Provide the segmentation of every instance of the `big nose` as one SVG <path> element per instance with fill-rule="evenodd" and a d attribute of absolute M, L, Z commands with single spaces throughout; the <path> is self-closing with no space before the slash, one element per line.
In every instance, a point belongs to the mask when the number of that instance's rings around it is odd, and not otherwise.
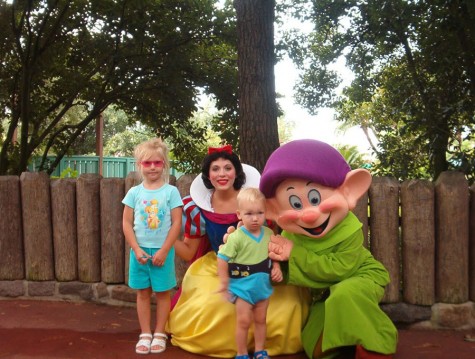
<path fill-rule="evenodd" d="M 303 222 L 308 223 L 310 224 L 315 222 L 319 217 L 321 212 L 315 209 L 310 209 L 312 210 L 305 210 L 300 217 Z"/>

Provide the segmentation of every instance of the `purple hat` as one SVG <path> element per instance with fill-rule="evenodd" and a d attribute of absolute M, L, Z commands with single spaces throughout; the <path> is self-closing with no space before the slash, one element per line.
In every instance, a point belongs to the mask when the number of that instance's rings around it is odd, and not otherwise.
<path fill-rule="evenodd" d="M 297 140 L 284 144 L 273 152 L 269 158 L 262 173 L 260 183 L 260 189 L 267 198 L 274 196 L 276 188 L 283 180 L 291 178 L 306 179 L 325 186 L 333 188 L 337 188 L 344 182 L 346 175 L 351 169 L 341 154 L 333 147 L 323 142 L 316 140 L 307 139 L 303 140 Z"/>

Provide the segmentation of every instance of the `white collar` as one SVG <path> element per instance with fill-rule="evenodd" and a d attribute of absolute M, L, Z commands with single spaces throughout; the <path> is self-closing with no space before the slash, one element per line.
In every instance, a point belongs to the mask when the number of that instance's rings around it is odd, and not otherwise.
<path fill-rule="evenodd" d="M 200 173 L 193 181 L 190 187 L 190 195 L 193 200 L 196 204 L 200 208 L 210 212 L 214 212 L 211 203 L 211 198 L 214 190 L 206 188 L 203 182 L 202 178 Z M 246 175 L 246 181 L 242 187 L 243 188 L 250 187 L 254 187 L 259 188 L 260 174 L 257 169 L 249 165 L 242 164 L 244 172 Z"/>

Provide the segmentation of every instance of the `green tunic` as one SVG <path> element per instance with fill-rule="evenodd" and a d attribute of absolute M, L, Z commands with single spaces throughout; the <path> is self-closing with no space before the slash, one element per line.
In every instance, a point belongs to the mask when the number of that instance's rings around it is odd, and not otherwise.
<path fill-rule="evenodd" d="M 361 345 L 368 350 L 384 354 L 395 354 L 397 343 L 397 330 L 391 320 L 379 307 L 379 302 L 384 294 L 384 286 L 389 283 L 389 274 L 382 264 L 363 246 L 363 238 L 362 225 L 354 214 L 350 212 L 344 220 L 323 237 L 313 238 L 284 231 L 282 236 L 291 240 L 294 244 L 288 263 L 287 282 L 292 284 L 311 288 L 313 299 L 308 320 L 301 335 L 306 354 L 311 358 L 317 341 L 323 331 L 322 351 L 343 346 Z"/>

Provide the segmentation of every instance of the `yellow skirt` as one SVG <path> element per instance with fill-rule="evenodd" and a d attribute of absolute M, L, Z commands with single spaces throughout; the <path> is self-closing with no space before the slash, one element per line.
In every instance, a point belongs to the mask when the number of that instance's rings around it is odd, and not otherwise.
<path fill-rule="evenodd" d="M 183 279 L 181 295 L 176 305 L 170 314 L 167 330 L 172 334 L 171 340 L 172 344 L 192 353 L 214 357 L 231 358 L 236 355 L 235 332 L 236 315 L 234 305 L 224 299 L 222 294 L 215 293 L 219 286 L 219 279 L 217 275 L 217 260 L 215 252 L 210 252 L 190 265 Z M 275 285 L 270 301 L 267 313 L 267 332 L 266 349 L 271 356 L 297 353 L 302 351 L 301 332 L 307 317 L 310 297 L 307 289 L 285 285 Z M 248 347 L 250 352 L 254 351 L 253 329 L 251 326 L 248 338 Z"/>

